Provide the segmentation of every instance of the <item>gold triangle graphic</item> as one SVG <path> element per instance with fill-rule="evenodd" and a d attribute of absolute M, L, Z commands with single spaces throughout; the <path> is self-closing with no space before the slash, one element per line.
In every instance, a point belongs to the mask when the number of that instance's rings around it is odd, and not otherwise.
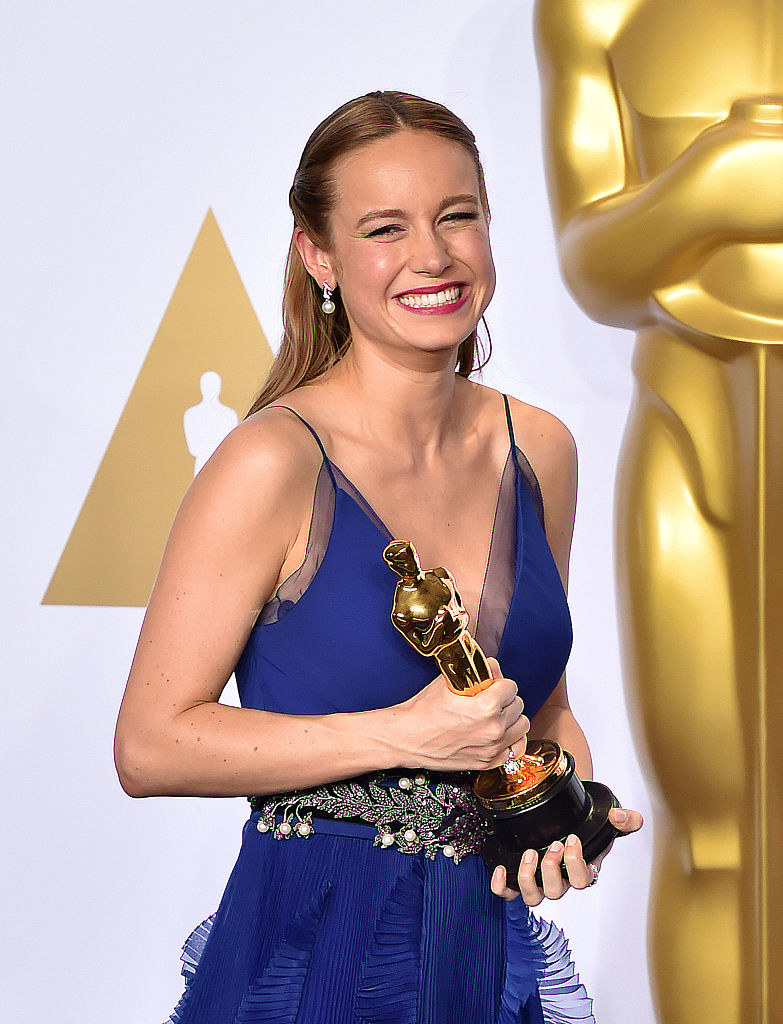
<path fill-rule="evenodd" d="M 218 409 L 223 421 L 232 419 L 228 406 L 242 418 L 272 362 L 272 353 L 211 209 L 207 214 L 44 597 L 43 604 L 71 605 L 144 606 L 147 602 L 173 516 L 194 472 L 194 457 L 188 449 L 183 426 L 184 412 L 202 401 L 201 376 L 212 371 L 208 381 L 221 386 Z"/>

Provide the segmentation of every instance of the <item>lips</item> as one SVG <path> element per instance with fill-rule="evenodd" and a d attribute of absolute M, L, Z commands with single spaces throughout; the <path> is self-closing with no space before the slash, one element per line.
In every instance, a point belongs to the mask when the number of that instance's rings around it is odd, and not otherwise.
<path fill-rule="evenodd" d="M 450 313 L 460 308 L 467 299 L 469 289 L 459 282 L 445 285 L 412 290 L 396 296 L 396 301 L 406 309 L 419 314 Z"/>

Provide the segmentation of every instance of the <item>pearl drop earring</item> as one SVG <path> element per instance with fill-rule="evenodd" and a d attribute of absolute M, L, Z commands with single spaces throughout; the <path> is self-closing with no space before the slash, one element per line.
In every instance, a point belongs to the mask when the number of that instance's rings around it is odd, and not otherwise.
<path fill-rule="evenodd" d="M 325 281 L 323 284 L 323 302 L 321 307 L 323 312 L 328 315 L 333 313 L 335 309 L 335 305 L 331 298 L 332 294 L 332 290 Z"/>

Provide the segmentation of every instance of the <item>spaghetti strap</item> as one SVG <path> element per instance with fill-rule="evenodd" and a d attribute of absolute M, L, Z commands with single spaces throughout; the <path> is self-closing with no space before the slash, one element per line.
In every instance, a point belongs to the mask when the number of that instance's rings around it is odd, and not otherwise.
<path fill-rule="evenodd" d="M 517 448 L 515 438 L 510 408 L 507 395 L 503 394 L 510 444 L 510 453 L 517 471 L 524 481 L 534 503 L 537 516 L 546 535 L 545 512 L 541 488 L 534 470 L 524 452 Z"/>
<path fill-rule="evenodd" d="M 504 392 L 503 396 L 508 430 L 509 435 L 510 449 L 514 462 L 518 469 L 520 469 L 517 457 L 517 452 L 512 419 L 508 400 L 508 396 Z"/>
<path fill-rule="evenodd" d="M 274 408 L 283 408 L 293 413 L 304 425 L 310 432 L 314 438 L 320 450 L 326 467 L 335 490 L 337 486 L 331 463 L 323 444 L 318 434 L 308 421 L 295 410 L 290 407 L 283 405 L 279 405 Z"/>

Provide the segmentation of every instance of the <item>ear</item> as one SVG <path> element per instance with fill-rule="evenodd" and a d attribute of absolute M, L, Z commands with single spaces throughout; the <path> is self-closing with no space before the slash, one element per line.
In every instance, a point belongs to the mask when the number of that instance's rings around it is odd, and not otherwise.
<path fill-rule="evenodd" d="M 325 282 L 332 290 L 336 287 L 336 277 L 332 260 L 326 250 L 319 248 L 310 238 L 301 227 L 296 227 L 294 231 L 294 242 L 307 271 L 314 278 L 320 289 Z"/>

